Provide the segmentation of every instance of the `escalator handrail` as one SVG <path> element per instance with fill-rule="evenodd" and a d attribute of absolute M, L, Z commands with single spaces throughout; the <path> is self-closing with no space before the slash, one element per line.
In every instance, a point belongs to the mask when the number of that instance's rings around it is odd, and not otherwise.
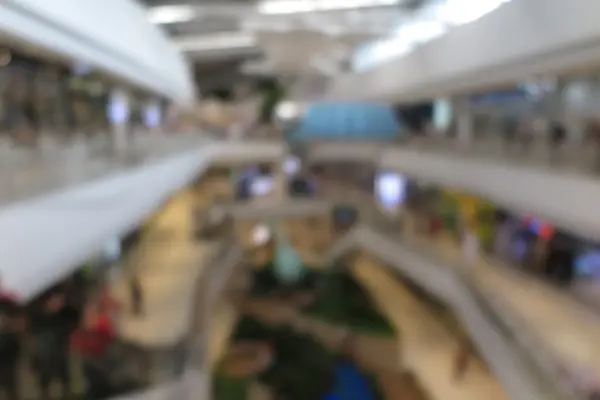
<path fill-rule="evenodd" d="M 517 357 L 521 364 L 529 373 L 530 378 L 534 379 L 535 384 L 544 394 L 542 399 L 576 399 L 581 398 L 571 388 L 566 386 L 545 368 L 540 368 L 539 364 L 530 356 L 532 350 L 521 344 L 520 335 L 515 335 L 513 331 L 502 322 L 502 316 L 498 314 L 496 309 L 490 307 L 486 296 L 480 292 L 470 283 L 469 278 L 460 277 L 456 269 L 447 268 L 447 277 L 455 282 L 455 293 L 461 294 L 463 299 L 462 303 L 455 298 L 451 303 L 464 313 L 472 313 L 464 308 L 464 304 L 475 304 L 482 317 L 495 331 L 502 336 L 509 347 L 513 349 L 512 354 Z M 376 235 L 378 245 L 381 246 L 386 239 L 390 245 L 398 249 L 398 244 L 411 252 L 416 252 L 422 259 L 432 259 L 431 251 L 424 250 L 421 246 L 401 238 L 397 239 L 390 239 L 387 235 L 379 233 L 370 226 L 361 225 L 357 230 L 362 230 L 362 235 L 354 235 L 366 237 Z M 431 264 L 440 265 L 447 265 L 447 263 L 436 260 Z M 502 356 L 509 356 L 506 354 L 498 354 Z M 449 301 L 451 299 L 447 298 L 443 300 Z M 432 293 L 438 296 L 439 293 Z"/>

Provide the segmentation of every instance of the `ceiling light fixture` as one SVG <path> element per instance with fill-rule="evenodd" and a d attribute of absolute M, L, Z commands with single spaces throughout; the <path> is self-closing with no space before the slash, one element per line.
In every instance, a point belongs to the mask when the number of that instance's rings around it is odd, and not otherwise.
<path fill-rule="evenodd" d="M 257 44 L 256 38 L 252 35 L 233 32 L 231 33 L 227 33 L 208 35 L 177 39 L 176 44 L 182 51 L 189 52 L 214 51 L 231 49 L 250 48 L 256 46 Z"/>
<path fill-rule="evenodd" d="M 334 11 L 349 10 L 378 7 L 393 6 L 399 4 L 401 0 L 266 0 L 258 3 L 258 12 L 262 14 L 273 15 L 291 14 Z"/>
<path fill-rule="evenodd" d="M 180 5 L 178 6 L 162 6 L 154 7 L 149 10 L 149 18 L 152 23 L 159 24 L 171 24 L 185 22 L 192 20 L 199 15 L 193 6 Z"/>

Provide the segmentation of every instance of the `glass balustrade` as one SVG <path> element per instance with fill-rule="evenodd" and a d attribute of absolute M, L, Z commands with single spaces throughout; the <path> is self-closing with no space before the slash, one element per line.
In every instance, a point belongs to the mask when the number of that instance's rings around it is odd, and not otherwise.
<path fill-rule="evenodd" d="M 559 143 L 553 142 L 548 135 L 537 134 L 507 135 L 499 132 L 487 133 L 479 131 L 468 141 L 462 141 L 454 137 L 438 134 L 411 137 L 405 140 L 403 147 L 443 154 L 477 158 L 485 160 L 494 160 L 518 165 L 571 171 L 588 174 L 600 175 L 600 143 L 595 136 L 590 135 L 580 141 L 573 141 L 567 139 Z"/>
<path fill-rule="evenodd" d="M 41 139 L 39 145 L 25 148 L 20 147 L 8 141 L 0 144 L 0 186 L 2 190 L 0 196 L 0 203 L 6 203 L 42 194 L 48 191 L 107 175 L 142 163 L 149 162 L 192 149 L 196 148 L 209 140 L 206 136 L 199 133 L 164 135 L 140 131 L 131 136 L 131 140 L 126 149 L 122 151 L 115 151 L 109 136 L 105 135 L 95 137 L 75 138 L 67 142 L 58 141 L 51 137 Z"/>

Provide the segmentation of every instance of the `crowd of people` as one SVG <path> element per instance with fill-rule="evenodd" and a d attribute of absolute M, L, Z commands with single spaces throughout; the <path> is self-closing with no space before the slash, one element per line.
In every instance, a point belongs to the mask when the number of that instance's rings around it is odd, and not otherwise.
<path fill-rule="evenodd" d="M 71 366 L 74 358 L 79 359 L 85 381 L 85 391 L 86 399 L 99 399 L 111 395 L 110 373 L 112 349 L 115 342 L 115 334 L 114 317 L 117 305 L 103 285 L 97 282 L 92 283 L 79 273 L 66 281 L 48 290 L 27 304 L 22 304 L 13 296 L 5 295 L 0 298 L 0 399 L 2 391 L 7 400 L 20 400 L 24 394 L 22 385 L 24 373 L 29 369 L 37 387 L 38 397 L 43 400 L 53 398 L 51 386 L 60 385 L 60 399 L 68 399 L 73 397 L 73 387 Z"/>

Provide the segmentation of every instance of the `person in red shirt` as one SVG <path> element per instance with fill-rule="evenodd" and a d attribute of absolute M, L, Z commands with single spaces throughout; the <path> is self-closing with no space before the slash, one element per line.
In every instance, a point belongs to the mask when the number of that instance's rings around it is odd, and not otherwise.
<path fill-rule="evenodd" d="M 110 348 L 114 342 L 115 334 L 114 326 L 111 318 L 105 308 L 96 303 L 85 306 L 83 321 L 81 328 L 75 331 L 71 337 L 71 345 L 74 351 L 81 355 L 83 362 L 83 370 L 86 382 L 86 399 L 91 400 L 102 399 L 111 395 L 110 372 Z"/>

